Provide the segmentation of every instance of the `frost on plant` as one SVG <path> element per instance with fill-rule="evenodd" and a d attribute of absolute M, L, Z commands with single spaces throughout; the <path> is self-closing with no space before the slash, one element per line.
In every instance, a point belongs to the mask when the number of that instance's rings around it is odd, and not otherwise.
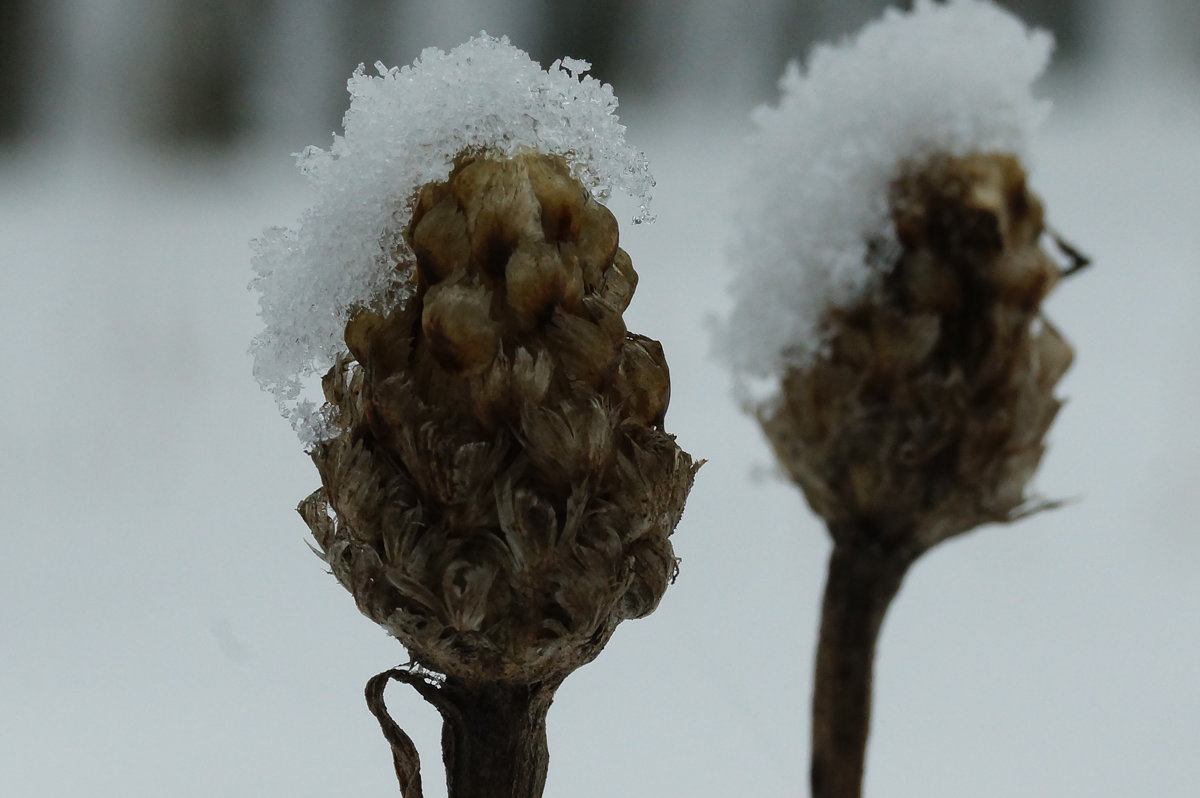
<path fill-rule="evenodd" d="M 1030 87 L 1047 65 L 1053 43 L 1049 33 L 1028 30 L 1020 20 L 984 0 L 953 0 L 944 4 L 918 0 L 912 12 L 890 11 L 848 41 L 816 47 L 803 68 L 793 62 L 780 81 L 780 103 L 755 111 L 756 130 L 750 141 L 735 256 L 742 270 L 732 288 L 736 306 L 717 339 L 721 353 L 742 379 L 741 389 L 773 391 L 786 367 L 803 367 L 826 343 L 818 326 L 826 307 L 850 305 L 874 282 L 899 247 L 888 210 L 888 190 L 901 166 L 936 154 L 953 156 L 992 151 L 1024 154 L 1029 137 L 1048 111 L 1048 103 L 1034 98 Z"/>
<path fill-rule="evenodd" d="M 360 67 L 347 82 L 351 102 L 343 120 L 344 130 L 327 150 L 311 146 L 298 155 L 298 166 L 315 190 L 316 200 L 295 228 L 271 228 L 255 244 L 254 266 L 265 328 L 252 343 L 255 377 L 274 396 L 307 445 L 330 435 L 328 424 L 304 389 L 345 351 L 341 334 L 351 311 L 362 306 L 385 312 L 409 294 L 414 257 L 404 239 L 416 193 L 421 186 L 446 179 L 460 154 L 513 155 L 526 150 L 563 157 L 572 173 L 600 201 L 618 190 L 640 202 L 638 221 L 649 221 L 650 192 L 654 183 L 643 154 L 626 144 L 612 88 L 585 74 L 590 64 L 572 58 L 554 62 L 546 71 L 506 40 L 481 35 L 448 52 L 427 48 L 412 66 L 390 69 L 377 62 L 373 76 Z"/>

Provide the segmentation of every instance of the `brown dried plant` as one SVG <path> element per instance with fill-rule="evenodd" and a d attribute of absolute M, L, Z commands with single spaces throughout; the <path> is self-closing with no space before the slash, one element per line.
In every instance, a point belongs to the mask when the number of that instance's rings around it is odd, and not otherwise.
<path fill-rule="evenodd" d="M 620 621 L 652 613 L 677 570 L 670 540 L 698 466 L 662 428 L 671 383 L 660 343 L 628 332 L 622 318 L 638 280 L 629 258 L 618 246 L 618 223 L 570 173 L 562 158 L 531 153 L 506 159 L 463 155 L 446 181 L 421 188 L 405 238 L 416 259 L 411 295 L 387 313 L 361 308 L 345 327 L 346 355 L 323 380 L 339 433 L 312 450 L 323 485 L 299 506 L 326 562 L 363 612 L 407 647 L 413 667 L 385 672 L 368 684 L 368 701 L 391 744 L 404 798 L 422 794 L 416 749 L 383 708 L 382 690 L 391 677 L 416 687 L 442 714 L 444 755 L 450 798 L 528 798 L 541 795 L 547 769 L 546 712 L 562 679 L 599 654 Z"/>
<path fill-rule="evenodd" d="M 1030 497 L 1026 488 L 1045 451 L 1045 436 L 1061 405 L 1053 390 L 1073 359 L 1072 349 L 1043 315 L 1040 305 L 1064 272 L 1041 246 L 1045 230 L 1042 203 L 1028 188 L 1019 160 L 1004 153 L 936 158 L 904 167 L 891 186 L 889 202 L 899 248 L 876 287 L 851 307 L 829 307 L 822 325 L 828 346 L 805 367 L 787 371 L 778 401 L 760 414 L 760 421 L 783 467 L 827 525 L 834 544 L 825 592 L 815 678 L 811 783 L 814 798 L 856 798 L 860 795 L 870 710 L 870 685 L 875 642 L 886 610 L 911 564 L 937 543 L 987 523 L 1007 523 L 1050 505 Z"/>

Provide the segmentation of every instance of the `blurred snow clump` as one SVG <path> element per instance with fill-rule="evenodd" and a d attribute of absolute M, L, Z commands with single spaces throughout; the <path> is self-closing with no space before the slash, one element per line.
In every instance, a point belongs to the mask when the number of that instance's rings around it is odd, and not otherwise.
<path fill-rule="evenodd" d="M 771 391 L 787 366 L 801 367 L 824 345 L 818 328 L 825 308 L 848 304 L 870 286 L 896 245 L 888 210 L 888 189 L 901 164 L 937 154 L 962 155 L 972 152 L 1005 151 L 1020 155 L 1048 110 L 1048 102 L 1034 98 L 1031 88 L 1048 63 L 1054 40 L 1047 32 L 1027 29 L 1021 21 L 987 0 L 918 1 L 910 13 L 891 9 L 852 38 L 814 48 L 804 69 L 792 62 L 781 79 L 779 104 L 754 111 L 755 130 L 749 139 L 732 257 L 740 268 L 732 287 L 736 306 L 718 331 L 717 349 L 738 376 L 740 390 L 752 396 Z"/>

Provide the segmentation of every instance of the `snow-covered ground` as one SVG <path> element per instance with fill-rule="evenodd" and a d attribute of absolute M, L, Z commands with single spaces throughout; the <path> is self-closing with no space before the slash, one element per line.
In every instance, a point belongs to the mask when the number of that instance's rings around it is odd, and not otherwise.
<path fill-rule="evenodd" d="M 0 161 L 0 353 L 9 372 L 0 383 L 0 543 L 0 637 L 0 794 L 23 797 L 395 796 L 389 752 L 360 695 L 367 677 L 406 659 L 400 647 L 364 618 L 305 545 L 306 529 L 291 508 L 318 483 L 291 430 L 250 376 L 248 341 L 260 327 L 250 293 L 247 242 L 265 226 L 293 220 L 311 199 L 282 152 L 226 158 L 42 151 Z M 1080 501 L 1013 527 L 983 529 L 930 554 L 912 573 L 883 630 L 867 784 L 868 795 L 994 798 L 1057 796 L 1191 798 L 1200 780 L 1200 641 L 1198 454 L 1200 251 L 1200 79 L 1123 79 L 1114 75 L 1050 88 L 1059 106 L 1034 150 L 1033 180 L 1058 231 L 1094 256 L 1095 267 L 1060 286 L 1048 310 L 1080 352 L 1038 485 L 1045 494 Z M 628 320 L 631 329 L 663 340 L 675 380 L 668 426 L 694 455 L 708 458 L 675 539 L 683 571 L 656 614 L 622 626 L 602 657 L 567 680 L 551 713 L 549 797 L 794 796 L 805 793 L 811 658 L 827 543 L 796 490 L 774 477 L 766 443 L 730 397 L 728 373 L 711 357 L 707 317 L 727 312 L 734 156 L 742 114 L 660 116 L 630 113 L 630 141 L 645 148 L 658 179 L 655 225 L 624 228 L 624 242 L 642 278 Z M 423 750 L 428 795 L 442 795 L 435 711 L 394 685 L 390 704 Z"/>

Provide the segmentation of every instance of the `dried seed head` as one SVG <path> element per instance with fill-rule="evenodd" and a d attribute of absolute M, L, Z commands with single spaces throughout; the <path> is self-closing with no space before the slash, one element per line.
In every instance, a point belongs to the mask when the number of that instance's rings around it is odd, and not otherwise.
<path fill-rule="evenodd" d="M 407 238 L 417 259 L 414 295 L 385 316 L 363 309 L 345 328 L 349 352 L 326 377 L 326 395 L 343 432 L 315 447 L 313 454 L 324 484 L 300 508 L 335 576 L 353 593 L 361 610 L 403 642 L 421 665 L 462 679 L 528 682 L 559 678 L 598 654 L 619 621 L 652 612 L 676 570 L 669 537 L 680 516 L 696 465 L 661 428 L 670 386 L 660 344 L 627 333 L 621 316 L 637 281 L 631 262 L 617 246 L 617 223 L 572 176 L 561 158 L 530 154 L 505 159 L 462 157 L 446 182 L 425 185 L 416 201 Z"/>
<path fill-rule="evenodd" d="M 883 542 L 919 551 L 983 523 L 1013 520 L 1029 504 L 1025 489 L 1044 452 L 1044 437 L 1061 404 L 1052 390 L 1071 362 L 1072 350 L 1041 314 L 1041 303 L 1059 277 L 1059 268 L 1038 245 L 1043 231 L 1043 205 L 1026 187 L 1024 172 L 1016 158 L 1001 154 L 980 154 L 907 165 L 892 185 L 890 206 L 901 251 L 876 288 L 849 307 L 829 307 L 823 322 L 828 348 L 805 367 L 787 371 L 779 400 L 759 417 L 783 464 L 836 536 L 869 533 Z"/>

